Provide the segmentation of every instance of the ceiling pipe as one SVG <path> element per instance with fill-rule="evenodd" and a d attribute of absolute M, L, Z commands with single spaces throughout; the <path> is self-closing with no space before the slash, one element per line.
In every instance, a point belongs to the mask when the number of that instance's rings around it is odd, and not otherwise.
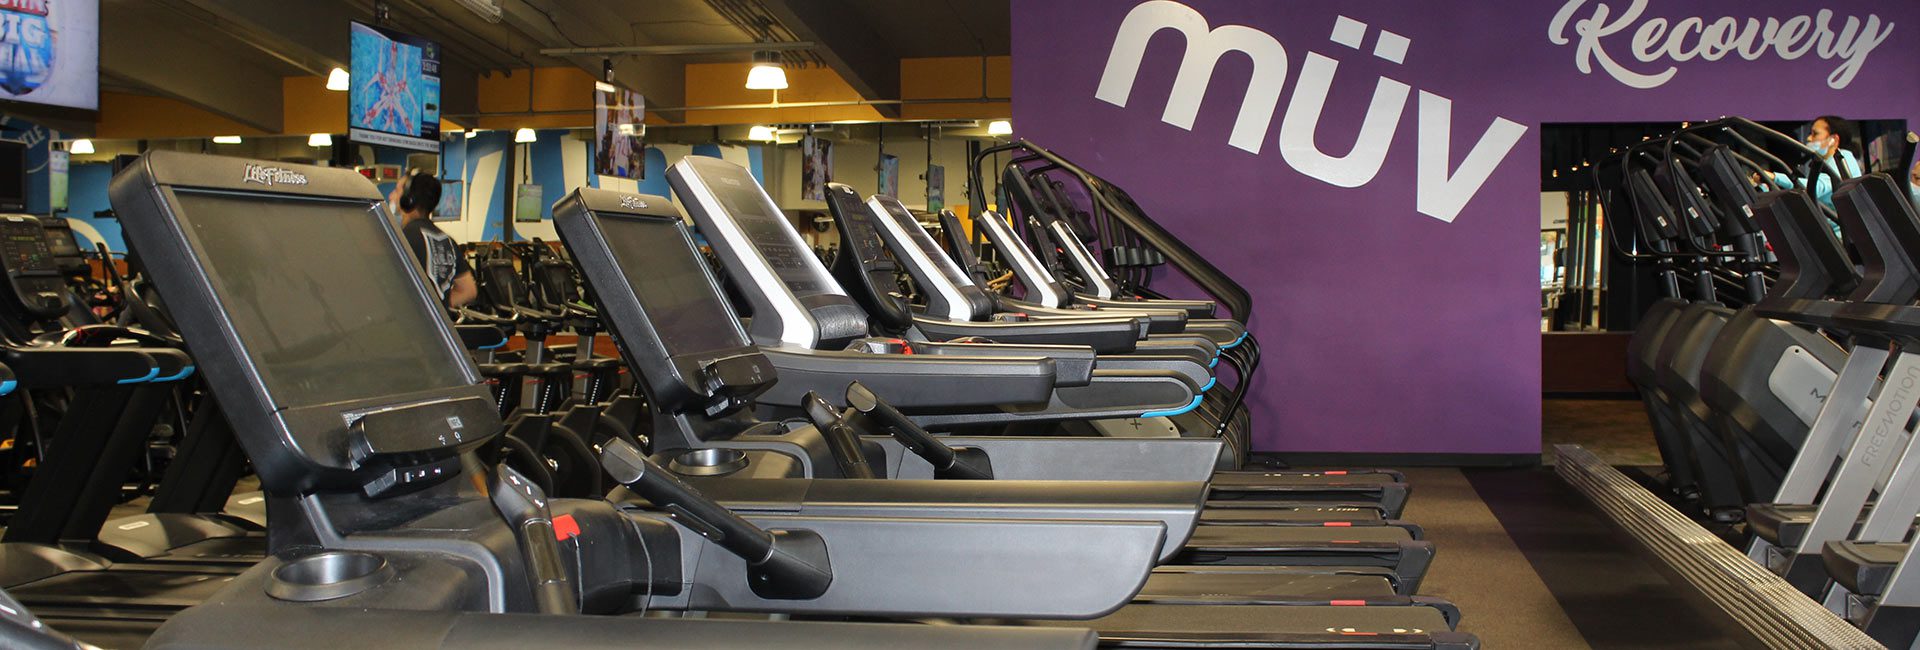
<path fill-rule="evenodd" d="M 858 100 L 743 104 L 663 107 L 647 106 L 647 112 L 681 112 L 688 111 L 836 107 L 882 105 L 970 104 L 975 103 L 1010 103 L 1010 98 L 989 98 L 940 98 L 897 100 Z M 442 116 L 448 118 L 471 118 L 590 114 L 593 109 L 558 110 L 509 112 L 494 112 L 471 114 L 449 114 Z"/>
<path fill-rule="evenodd" d="M 667 45 L 617 46 L 565 48 L 549 48 L 538 50 L 540 54 L 548 56 L 599 55 L 688 55 L 774 51 L 811 50 L 817 45 L 810 41 L 790 42 L 742 43 Z"/>

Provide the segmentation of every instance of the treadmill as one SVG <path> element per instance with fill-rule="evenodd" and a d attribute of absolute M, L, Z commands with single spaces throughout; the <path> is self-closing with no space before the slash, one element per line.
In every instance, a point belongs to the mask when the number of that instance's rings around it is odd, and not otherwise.
<path fill-rule="evenodd" d="M 1003 221 L 982 212 L 975 219 L 995 247 L 1010 264 L 1032 298 L 1047 307 L 1110 310 L 1136 309 L 1142 306 L 1190 309 L 1196 322 L 1240 336 L 1223 345 L 1220 360 L 1226 360 L 1240 378 L 1229 394 L 1210 393 L 1193 415 L 1205 418 L 1241 450 L 1232 471 L 1245 464 L 1250 442 L 1246 411 L 1240 408 L 1258 367 L 1259 346 L 1245 330 L 1252 303 L 1245 289 L 1149 218 L 1124 190 L 1030 141 L 1021 140 L 978 153 L 969 172 L 976 201 L 985 205 L 982 172 L 986 160 L 1003 152 L 1015 153 L 1001 173 L 1002 187 L 1011 206 L 1020 211 L 1013 222 L 1026 228 L 1041 258 Z M 1393 503 L 1394 484 L 1404 484 L 1401 473 L 1379 469 L 1346 469 L 1325 471 L 1224 472 L 1215 481 L 1217 487 L 1234 486 L 1242 490 L 1221 497 L 1264 489 L 1371 493 Z M 1146 288 L 1151 275 L 1139 269 L 1171 262 L 1215 300 L 1170 300 Z M 1093 214 L 1077 212 L 1057 176 L 1077 183 Z M 956 258 L 963 264 L 976 263 L 970 244 L 952 238 Z M 1102 232 L 1088 238 L 1074 223 L 1098 224 Z M 1102 263 L 1131 267 L 1111 276 Z M 1233 318 L 1219 318 L 1215 309 L 1224 304 Z M 1097 241 L 1103 247 L 1098 256 L 1083 241 Z"/>
<path fill-rule="evenodd" d="M 65 627 L 117 645 L 136 640 L 172 613 L 202 601 L 244 568 L 218 562 L 169 564 L 134 561 L 119 548 L 102 544 L 102 529 L 155 420 L 176 384 L 193 373 L 192 360 L 174 347 L 141 347 L 152 340 L 139 334 L 104 326 L 62 329 L 56 323 L 66 312 L 64 280 L 54 266 L 46 233 L 36 218 L 24 215 L 0 216 L 0 267 L 6 278 L 0 285 L 0 360 L 12 373 L 0 385 L 24 393 L 16 399 L 63 399 L 65 413 L 47 436 L 43 458 L 0 542 L 0 586 Z"/>
<path fill-rule="evenodd" d="M 400 647 L 520 647 L 540 643 L 608 649 L 640 643 L 738 647 L 775 640 L 800 647 L 945 647 L 1088 648 L 1096 641 L 1087 631 L 831 623 L 809 624 L 577 616 L 630 613 L 677 598 L 777 602 L 790 609 L 847 612 L 846 597 L 890 580 L 908 566 L 906 554 L 861 553 L 848 544 L 875 531 L 897 534 L 893 540 L 992 568 L 996 561 L 1064 581 L 1059 571 L 939 543 L 937 534 L 963 529 L 851 518 L 763 518 L 756 524 L 716 508 L 622 446 L 621 476 L 638 491 L 681 509 L 679 517 L 622 514 L 603 500 L 549 499 L 511 469 L 484 466 L 473 453 L 502 432 L 490 395 L 443 315 L 431 287 L 419 277 L 372 184 L 347 170 L 152 151 L 117 176 L 109 191 L 129 239 L 142 253 L 251 459 L 280 516 L 270 520 L 271 557 L 233 580 L 207 603 L 174 616 L 149 642 L 148 648 L 335 647 L 375 640 Z M 978 525 L 1029 543 L 1112 534 L 1115 557 L 1080 566 L 1124 578 L 1123 564 L 1150 549 L 1161 528 L 1139 522 L 1086 526 L 1041 522 Z M 1094 579 L 1082 593 L 1052 593 L 1062 614 L 1111 607 L 1110 581 Z M 939 594 L 952 604 L 944 610 L 926 596 L 899 601 L 931 615 L 1006 611 L 965 594 Z M 964 575 L 953 582 L 964 591 L 988 586 Z M 980 580 L 1007 579 L 990 568 Z"/>
<path fill-rule="evenodd" d="M 687 412 L 657 418 L 652 435 L 657 460 L 668 467 L 758 500 L 781 494 L 750 479 L 782 480 L 803 477 L 937 478 L 953 461 L 929 456 L 953 448 L 973 466 L 989 468 L 975 478 L 1057 480 L 1061 490 L 1090 489 L 1081 481 L 1100 481 L 1121 492 L 1134 488 L 1117 479 L 1186 481 L 1202 491 L 1220 441 L 1212 439 L 1123 439 L 988 436 L 931 438 L 878 395 L 903 396 L 900 408 L 912 408 L 927 400 L 944 403 L 954 398 L 1034 401 L 1051 390 L 1053 360 L 1045 358 L 934 354 L 877 354 L 855 350 L 798 352 L 802 364 L 834 368 L 840 379 L 816 390 L 843 392 L 870 419 L 851 425 L 809 391 L 811 426 L 788 427 L 743 416 L 720 417 L 705 400 L 684 408 Z M 557 205 L 556 227 L 609 316 L 608 325 L 631 357 L 638 342 L 654 338 L 630 331 L 642 325 L 648 312 L 665 321 L 650 326 L 667 330 L 691 318 L 714 330 L 713 321 L 732 321 L 716 286 L 705 286 L 709 308 L 698 312 L 685 308 L 708 278 L 691 252 L 679 270 L 669 266 L 678 233 L 663 229 L 648 233 L 648 223 L 677 221 L 679 213 L 670 202 L 642 195 L 631 202 L 651 207 L 619 209 L 615 194 L 596 202 L 576 197 Z M 1414 594 L 1432 556 L 1432 544 L 1416 538 L 1417 528 L 1398 522 L 1319 522 L 1293 527 L 1199 525 L 1185 516 L 1172 522 L 1162 561 L 1210 567 L 1256 565 L 1309 566 L 1319 574 L 1388 569 L 1399 594 Z M 778 361 L 783 348 L 760 346 L 744 357 L 753 369 L 736 371 L 741 403 L 783 389 L 772 375 L 796 364 Z M 830 494 L 816 491 L 807 497 L 857 503 L 874 500 L 872 482 L 826 483 L 845 491 Z M 675 308 L 645 311 L 641 304 L 652 291 L 673 295 Z M 851 436 L 857 428 L 878 434 L 861 443 L 835 442 L 836 432 Z M 873 390 L 845 388 L 849 376 L 870 383 Z M 646 282 L 650 278 L 679 279 L 675 285 L 653 287 Z M 655 409 L 674 409 L 654 389 Z M 1001 489 L 971 498 L 990 501 Z M 736 197 L 727 203 L 738 206 L 754 197 Z M 639 367 L 645 359 L 628 359 L 629 367 Z"/>
<path fill-rule="evenodd" d="M 1043 408 L 1004 406 L 1005 399 L 975 400 L 989 396 L 976 390 L 954 391 L 937 381 L 929 389 L 908 397 L 903 384 L 879 386 L 889 400 L 917 399 L 902 406 L 922 427 L 953 427 L 1110 418 L 1153 418 L 1190 411 L 1200 400 L 1201 379 L 1181 370 L 1203 369 L 1187 360 L 1095 355 L 1052 347 L 1035 349 L 990 345 L 940 345 L 929 342 L 869 338 L 865 315 L 814 259 L 787 252 L 802 250 L 798 236 L 744 169 L 717 159 L 685 159 L 669 171 L 669 179 L 685 189 L 679 192 L 733 278 L 751 278 L 738 284 L 756 313 L 749 330 L 793 386 L 776 386 L 761 401 L 796 408 L 806 389 L 831 394 L 866 372 L 822 351 L 844 345 L 879 354 L 994 355 L 1018 354 L 1050 357 L 1056 362 L 1056 389 Z M 1403 509 L 1407 488 L 1387 474 L 1326 477 L 1278 473 L 1209 473 L 1209 480 L 1219 480 L 1210 493 L 1210 510 L 1210 522 L 1250 523 L 1289 519 L 1316 523 L 1333 518 L 1333 525 L 1375 519 L 1355 510 L 1372 507 L 1391 520 Z M 828 198 L 847 229 L 868 215 L 850 189 L 840 185 Z M 871 245 L 880 238 L 851 229 L 842 258 L 882 259 L 886 252 Z M 888 300 L 874 278 L 889 277 L 885 267 L 854 277 L 856 292 L 879 304 Z M 1332 541 L 1352 541 L 1334 531 L 1317 531 Z M 1028 323 L 992 324 L 979 326 L 1025 328 Z M 1401 525 L 1409 536 L 1418 536 L 1415 528 Z M 1396 535 L 1394 531 L 1365 531 L 1369 534 Z"/>
<path fill-rule="evenodd" d="M 369 637 L 409 647 L 521 647 L 532 642 L 591 647 L 686 643 L 731 647 L 773 642 L 800 647 L 1089 647 L 1098 640 L 1124 647 L 1233 647 L 1472 648 L 1471 636 L 1445 631 L 1446 620 L 1430 607 L 1156 607 L 1130 619 L 1100 618 L 1131 599 L 1168 534 L 1166 514 L 1199 506 L 1194 488 L 1166 482 L 1092 508 L 1060 500 L 1011 503 L 999 514 L 954 498 L 986 485 L 1021 493 L 1015 482 L 896 481 L 886 488 L 941 495 L 967 516 L 877 516 L 887 509 L 868 502 L 839 509 L 731 512 L 620 440 L 608 443 L 601 464 L 638 499 L 618 509 L 605 500 L 549 499 L 510 469 L 485 467 L 472 454 L 501 432 L 490 396 L 407 256 L 370 182 L 342 170 L 153 151 L 115 179 L 111 192 L 129 237 L 146 257 L 276 507 L 290 516 L 269 520 L 273 555 L 204 604 L 169 620 L 149 648 L 282 644 L 327 648 Z M 648 382 L 655 407 L 698 401 L 723 414 L 752 390 L 753 370 L 767 367 L 747 355 L 665 360 L 638 370 L 681 378 L 672 384 Z M 766 612 L 805 618 L 879 617 L 1005 619 L 1019 628 L 570 616 L 685 609 Z M 710 337 L 716 323 L 684 304 L 697 337 Z M 785 483 L 803 493 L 832 490 L 831 481 Z M 737 351 L 752 352 L 743 334 L 726 321 Z M 1049 482 L 1027 488 L 1057 495 L 1073 487 Z M 1079 487 L 1088 497 L 1113 492 L 1108 484 Z M 1084 631 L 1088 623 L 1105 627 L 1103 640 Z"/>
<path fill-rule="evenodd" d="M 1358 469 L 1315 471 L 1245 470 L 1227 469 L 1215 474 L 1216 496 L 1223 499 L 1258 495 L 1278 499 L 1329 500 L 1381 504 L 1381 509 L 1393 516 L 1399 513 L 1398 504 L 1404 504 L 1407 490 L 1403 475 L 1396 471 L 1377 469 Z M 1013 270 L 1024 286 L 1031 287 L 1029 297 L 1045 301 L 1063 301 L 1073 294 L 1050 275 L 1026 245 L 997 213 L 986 209 L 975 218 L 976 227 Z M 1213 429 L 1223 430 L 1234 416 L 1251 376 L 1243 378 L 1235 388 L 1225 416 L 1214 420 Z M 955 257 L 964 261 L 972 258 L 970 249 L 964 249 L 956 243 L 956 250 L 964 251 Z M 1184 431 L 1200 430 L 1209 420 L 1180 427 Z M 1199 417 L 1203 412 L 1196 411 L 1186 417 Z M 1092 313 L 1104 313 L 1110 310 L 1103 308 Z M 1216 393 L 1207 392 L 1207 397 L 1214 398 Z M 1249 368 L 1240 368 L 1241 372 L 1250 372 Z"/>

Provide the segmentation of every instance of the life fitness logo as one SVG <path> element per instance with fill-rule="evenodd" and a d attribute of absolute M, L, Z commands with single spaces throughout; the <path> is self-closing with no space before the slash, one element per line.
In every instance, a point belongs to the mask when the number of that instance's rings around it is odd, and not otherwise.
<path fill-rule="evenodd" d="M 1267 32 L 1243 25 L 1210 26 L 1206 18 L 1193 8 L 1170 0 L 1152 0 L 1132 8 L 1118 30 L 1095 97 L 1116 106 L 1126 107 L 1150 38 L 1166 29 L 1179 32 L 1185 39 L 1185 52 L 1161 119 L 1165 123 L 1190 131 L 1218 61 L 1227 51 L 1241 52 L 1253 61 L 1253 72 L 1227 144 L 1256 155 L 1262 150 L 1289 71 L 1290 60 L 1286 48 Z M 1365 187 L 1378 176 L 1414 91 L 1407 83 L 1386 77 L 1379 78 L 1355 143 L 1346 155 L 1336 156 L 1321 150 L 1314 138 L 1339 61 L 1319 52 L 1307 52 L 1278 132 L 1281 158 L 1295 170 L 1323 182 L 1343 188 Z M 1417 212 L 1451 223 L 1527 130 L 1525 125 L 1495 116 L 1456 169 L 1447 169 L 1452 150 L 1452 99 L 1420 89 L 1414 128 L 1418 130 L 1415 205 Z M 1341 15 L 1335 20 L 1329 40 L 1345 48 L 1364 51 L 1369 25 Z M 1380 29 L 1370 54 L 1393 64 L 1403 64 L 1412 43 L 1408 37 Z"/>
<path fill-rule="evenodd" d="M 305 174 L 289 169 L 277 167 L 270 167 L 254 164 L 247 164 L 244 169 L 243 176 L 243 182 L 272 186 L 279 184 L 290 185 L 306 185 L 309 181 Z"/>
<path fill-rule="evenodd" d="M 1575 67 L 1583 74 L 1591 74 L 1596 66 L 1620 83 L 1639 90 L 1662 86 L 1678 76 L 1677 64 L 1694 61 L 1715 62 L 1734 55 L 1749 62 L 1771 57 L 1792 61 L 1810 54 L 1822 60 L 1839 62 L 1825 80 L 1830 89 L 1846 89 L 1874 50 L 1892 34 L 1894 23 L 1883 23 L 1877 15 L 1849 16 L 1835 29 L 1834 12 L 1828 9 L 1785 18 L 1723 17 L 1711 21 L 1695 16 L 1671 21 L 1661 16 L 1641 20 L 1649 0 L 1634 0 L 1617 14 L 1607 2 L 1588 4 L 1588 0 L 1569 0 L 1557 11 L 1546 32 L 1552 45 L 1573 46 Z"/>

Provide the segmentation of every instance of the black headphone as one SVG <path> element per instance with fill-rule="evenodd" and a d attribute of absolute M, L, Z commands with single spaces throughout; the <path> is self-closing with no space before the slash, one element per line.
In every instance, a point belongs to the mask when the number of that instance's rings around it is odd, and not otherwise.
<path fill-rule="evenodd" d="M 405 177 L 401 180 L 402 186 L 398 205 L 403 212 L 410 212 L 424 205 L 438 205 L 441 191 L 438 179 L 424 172 L 418 172 Z"/>

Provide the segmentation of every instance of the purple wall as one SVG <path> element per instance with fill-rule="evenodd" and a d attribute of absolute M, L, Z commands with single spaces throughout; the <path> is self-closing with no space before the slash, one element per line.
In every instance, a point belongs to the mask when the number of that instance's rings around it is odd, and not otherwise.
<path fill-rule="evenodd" d="M 1245 285 L 1255 298 L 1254 328 L 1266 352 L 1253 405 L 1260 449 L 1286 451 L 1537 453 L 1540 392 L 1537 273 L 1539 129 L 1542 122 L 1680 121 L 1736 114 L 1758 119 L 1798 120 L 1829 112 L 1862 119 L 1904 119 L 1920 110 L 1920 3 L 1732 1 L 1408 2 L 1297 2 L 1013 0 L 1014 122 L 1018 135 L 1047 146 L 1127 188 L 1154 217 Z M 1131 12 L 1140 25 L 1183 24 L 1227 50 L 1207 83 L 1207 56 L 1194 57 L 1185 94 L 1173 91 L 1189 41 L 1174 29 L 1152 31 L 1130 90 L 1122 77 L 1101 86 L 1113 52 L 1124 74 L 1128 39 L 1117 37 Z M 1730 26 L 1732 48 L 1699 53 L 1700 29 Z M 1329 79 L 1318 127 L 1312 125 L 1312 100 L 1293 107 L 1305 77 L 1309 91 Z M 1634 39 L 1661 29 L 1649 61 L 1635 55 Z M 1370 104 L 1377 109 L 1372 139 L 1356 147 Z M 1174 95 L 1203 98 L 1194 113 L 1171 101 Z M 1785 46 L 1764 41 L 1768 34 L 1806 35 Z M 1557 14 L 1563 14 L 1564 45 L 1552 41 Z M 1679 32 L 1677 50 L 1660 51 Z"/>

